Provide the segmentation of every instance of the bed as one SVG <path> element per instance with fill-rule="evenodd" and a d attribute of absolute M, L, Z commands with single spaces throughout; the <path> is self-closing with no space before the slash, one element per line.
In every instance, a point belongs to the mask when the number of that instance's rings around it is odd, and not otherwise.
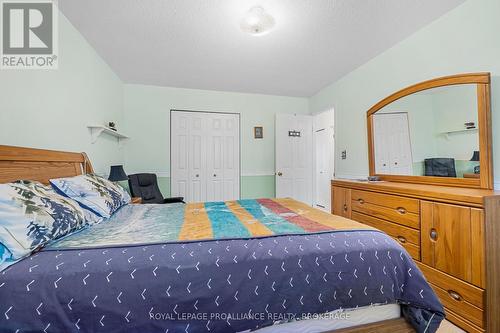
<path fill-rule="evenodd" d="M 444 316 L 442 306 L 420 271 L 405 250 L 382 232 L 354 221 L 321 212 L 291 199 L 261 199 L 226 202 L 161 205 L 125 205 L 108 220 L 65 237 L 0 272 L 0 327 L 2 332 L 121 332 L 238 332 L 259 330 L 263 332 L 300 331 L 317 326 L 319 331 L 341 328 L 356 331 L 399 331 L 435 332 Z M 82 154 L 0 146 L 0 183 L 21 179 L 30 179 L 46 183 L 53 177 L 70 176 L 93 171 L 90 161 Z M 400 313 L 405 317 L 384 321 Z"/>

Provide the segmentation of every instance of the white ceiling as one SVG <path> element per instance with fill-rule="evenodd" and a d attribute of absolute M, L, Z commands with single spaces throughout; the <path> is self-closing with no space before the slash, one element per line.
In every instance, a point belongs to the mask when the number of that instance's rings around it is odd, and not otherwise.
<path fill-rule="evenodd" d="M 189 88 L 296 96 L 310 96 L 398 42 L 458 5 L 465 0 L 237 0 L 58 0 L 62 11 L 125 83 L 132 83 Z M 253 36 L 243 33 L 239 27 L 239 21 L 246 11 L 254 5 L 260 5 L 276 19 L 276 26 L 271 32 L 263 36 Z"/>

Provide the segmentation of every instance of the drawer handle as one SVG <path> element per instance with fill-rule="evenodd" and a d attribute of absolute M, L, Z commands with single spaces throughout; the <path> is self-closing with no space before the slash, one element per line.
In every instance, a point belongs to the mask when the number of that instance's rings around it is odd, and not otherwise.
<path fill-rule="evenodd" d="M 408 241 L 407 240 L 405 237 L 401 236 L 397 236 L 398 241 L 403 244 L 404 244 Z"/>
<path fill-rule="evenodd" d="M 438 235 L 437 231 L 433 228 L 434 229 L 431 229 L 430 233 L 430 237 L 433 241 L 437 241 Z"/>
<path fill-rule="evenodd" d="M 344 212 L 347 212 L 348 208 L 347 204 L 344 204 L 343 207 Z"/>
<path fill-rule="evenodd" d="M 461 301 L 462 299 L 461 295 L 455 291 L 451 290 L 448 290 L 448 295 L 449 293 L 450 297 L 457 301 Z"/>
<path fill-rule="evenodd" d="M 401 214 L 406 214 L 407 212 L 407 210 L 403 207 L 400 207 L 396 208 L 396 211 Z"/>
<path fill-rule="evenodd" d="M 361 198 L 357 199 L 357 200 L 360 204 L 364 204 L 366 202 Z"/>

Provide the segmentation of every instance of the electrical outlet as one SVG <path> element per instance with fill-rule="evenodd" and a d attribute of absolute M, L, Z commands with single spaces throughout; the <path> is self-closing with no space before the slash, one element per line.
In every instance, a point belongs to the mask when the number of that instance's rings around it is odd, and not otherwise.
<path fill-rule="evenodd" d="M 341 153 L 341 158 L 342 160 L 346 160 L 347 158 L 347 151 L 345 150 L 344 149 Z"/>

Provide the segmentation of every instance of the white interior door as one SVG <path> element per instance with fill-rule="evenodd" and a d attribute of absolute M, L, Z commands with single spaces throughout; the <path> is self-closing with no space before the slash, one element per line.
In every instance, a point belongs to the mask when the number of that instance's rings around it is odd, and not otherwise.
<path fill-rule="evenodd" d="M 330 212 L 331 210 L 331 180 L 333 179 L 334 171 L 334 118 L 333 109 L 325 112 L 315 115 L 313 121 L 314 162 L 314 178 L 313 182 L 314 186 L 313 193 L 313 203 L 314 207 Z"/>
<path fill-rule="evenodd" d="M 234 114 L 172 111 L 171 116 L 171 191 L 173 196 L 183 196 L 186 202 L 223 201 L 239 199 L 240 187 L 239 114 Z"/>
<path fill-rule="evenodd" d="M 383 174 L 413 175 L 413 165 L 408 118 L 408 114 L 404 112 L 400 113 L 376 113 L 373 117 L 375 158 L 375 167 L 376 173 Z"/>
<path fill-rule="evenodd" d="M 298 116 L 294 115 L 278 114 L 276 117 L 276 162 L 276 193 L 277 197 L 290 197 L 308 204 L 312 205 L 312 176 L 313 172 L 312 127 L 312 116 Z"/>

